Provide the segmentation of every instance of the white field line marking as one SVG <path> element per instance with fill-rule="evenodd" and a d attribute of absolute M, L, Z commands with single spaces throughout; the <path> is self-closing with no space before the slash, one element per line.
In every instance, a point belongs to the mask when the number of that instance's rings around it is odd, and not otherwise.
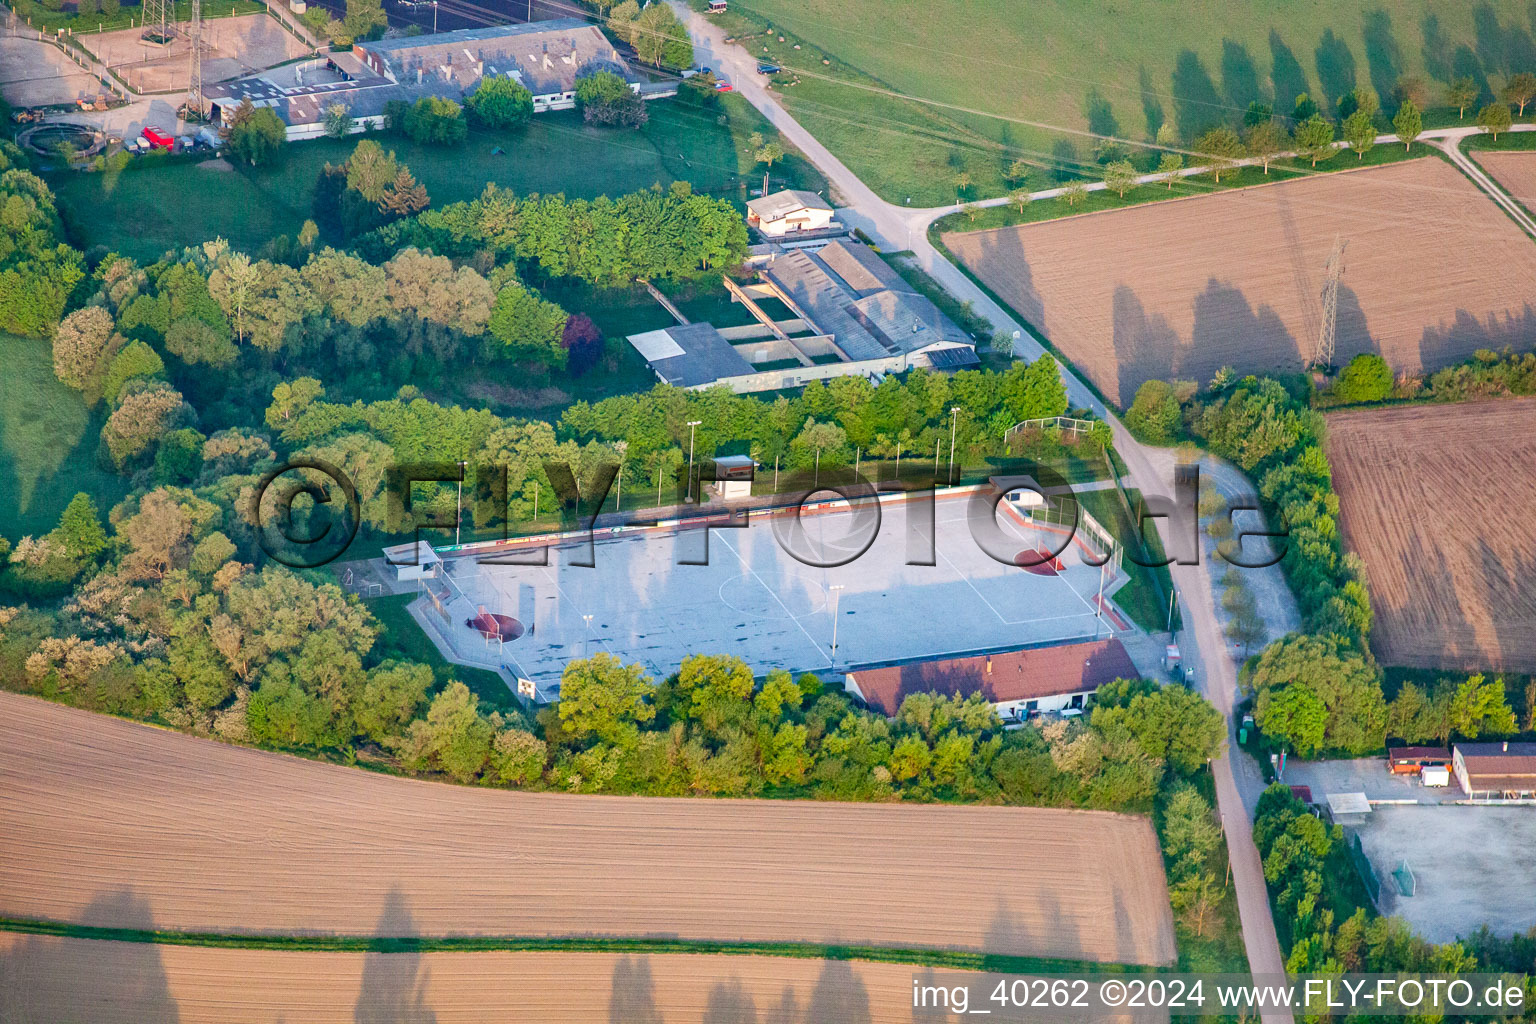
<path fill-rule="evenodd" d="M 800 621 L 784 604 L 774 589 L 768 586 L 756 570 L 721 533 L 717 533 L 715 539 L 720 540 L 728 548 L 741 564 L 774 599 L 785 613 L 798 627 L 817 652 L 825 661 L 828 668 L 834 667 L 830 656 L 825 652 Z"/>

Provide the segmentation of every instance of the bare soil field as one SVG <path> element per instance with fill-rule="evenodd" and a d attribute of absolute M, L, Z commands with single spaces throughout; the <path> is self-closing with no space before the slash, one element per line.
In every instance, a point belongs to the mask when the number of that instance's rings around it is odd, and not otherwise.
<path fill-rule="evenodd" d="M 37 40 L 5 35 L 0 37 L 0 91 L 6 102 L 17 108 L 71 103 L 80 98 L 96 96 L 106 91 L 99 81 L 71 61 L 56 48 Z"/>
<path fill-rule="evenodd" d="M 1456 670 L 1536 672 L 1536 538 L 1528 513 L 1536 501 L 1536 398 L 1481 403 L 1348 411 L 1328 415 L 1328 450 L 1341 508 L 1341 526 L 1346 547 L 1363 558 L 1375 615 L 1371 646 L 1385 664 Z"/>
<path fill-rule="evenodd" d="M 1536 153 L 1513 151 L 1506 152 L 1494 151 L 1477 151 L 1472 154 L 1474 160 L 1527 209 L 1536 209 Z"/>
<path fill-rule="evenodd" d="M 213 932 L 412 935 L 659 936 L 706 940 L 779 941 L 958 949 L 1087 960 L 1161 964 L 1175 957 L 1170 909 L 1155 834 L 1145 818 L 1096 812 L 1044 809 L 633 798 L 510 793 L 407 780 L 206 741 L 10 694 L 0 694 L 0 833 L 7 841 L 0 867 L 0 914 L 110 926 Z"/>
<path fill-rule="evenodd" d="M 1008 228 L 944 235 L 944 242 L 968 268 L 1055 344 L 1112 401 L 1125 408 L 1147 379 L 1189 378 L 1204 384 L 1223 365 L 1245 372 L 1298 371 L 1310 360 L 1320 328 L 1323 270 L 1337 235 L 1348 241 L 1338 303 L 1336 364 L 1364 351 L 1380 352 L 1398 372 L 1415 372 L 1461 361 L 1477 349 L 1526 343 L 1536 327 L 1536 248 L 1503 213 L 1446 161 L 1426 158 L 1377 167 Z"/>
<path fill-rule="evenodd" d="M 991 1020 L 1041 1020 L 1038 1010 L 1001 1015 L 985 998 L 996 984 L 980 973 L 936 972 L 907 965 L 748 956 L 572 953 L 321 953 L 164 946 L 0 933 L 0 1018 L 9 1021 L 91 1020 L 95 1024 L 208 1024 L 354 1020 L 371 1024 L 457 1024 L 463 1022 L 586 1024 L 604 1020 L 632 1024 L 701 1021 L 723 1024 L 904 1024 L 915 1019 L 950 1020 L 948 1014 L 913 1011 L 913 977 L 925 985 L 971 983 L 971 1008 L 994 1008 Z"/>
<path fill-rule="evenodd" d="M 202 27 L 204 46 L 202 69 L 204 83 L 213 83 L 266 68 L 310 52 L 304 44 L 287 32 L 277 20 L 263 13 L 205 20 Z M 100 60 L 119 71 L 137 89 L 146 92 L 161 92 L 187 88 L 189 41 L 183 34 L 164 47 L 143 42 L 141 29 L 133 28 L 79 35 L 78 40 Z"/>

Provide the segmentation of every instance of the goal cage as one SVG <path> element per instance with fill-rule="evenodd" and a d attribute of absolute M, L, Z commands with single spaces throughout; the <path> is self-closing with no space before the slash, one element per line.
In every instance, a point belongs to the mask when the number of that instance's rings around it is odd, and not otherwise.
<path fill-rule="evenodd" d="M 1401 859 L 1399 865 L 1392 873 L 1400 894 L 1405 897 L 1413 897 L 1416 893 L 1416 877 L 1406 859 Z"/>
<path fill-rule="evenodd" d="M 1119 573 L 1123 562 L 1124 548 L 1113 536 L 1081 503 L 1074 500 L 1075 515 L 1049 505 L 1031 508 L 1014 505 L 1018 512 L 1029 522 L 1046 529 L 1075 526 L 1074 539 L 1078 539 L 1095 559 L 1107 561 L 1111 573 Z"/>

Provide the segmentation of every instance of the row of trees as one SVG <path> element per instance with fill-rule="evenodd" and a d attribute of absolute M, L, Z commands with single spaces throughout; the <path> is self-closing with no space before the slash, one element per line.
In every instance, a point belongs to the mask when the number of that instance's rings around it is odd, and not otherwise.
<path fill-rule="evenodd" d="M 1356 756 L 1381 750 L 1388 738 L 1414 743 L 1512 736 L 1523 729 L 1536 729 L 1536 682 L 1527 685 L 1521 697 L 1523 716 L 1511 707 L 1504 680 L 1477 674 L 1459 678 L 1441 678 L 1432 687 L 1404 681 L 1391 701 L 1384 699 L 1381 672 L 1366 656 L 1335 637 L 1294 634 L 1269 647 L 1245 673 L 1245 683 L 1254 693 L 1255 720 L 1262 730 L 1307 757 L 1333 752 Z"/>
<path fill-rule="evenodd" d="M 571 405 L 556 424 L 509 421 L 485 411 L 439 406 L 418 397 L 346 404 L 327 402 L 320 381 L 304 378 L 279 385 L 265 416 L 285 444 L 340 465 L 357 485 L 365 521 L 382 530 L 389 522 L 383 470 L 390 462 L 457 461 L 507 467 L 510 508 L 496 508 L 476 487 L 466 498 L 480 527 L 533 520 L 536 509 L 555 510 L 558 499 L 543 465 L 550 460 L 570 464 L 579 481 L 591 480 L 601 465 L 617 465 L 620 489 L 643 479 L 668 502 L 675 500 L 690 438 L 700 453 L 745 446 L 760 461 L 789 471 L 817 466 L 826 471 L 873 459 L 893 460 L 904 454 L 908 465 L 932 465 L 936 448 L 947 447 L 953 423 L 959 459 L 979 460 L 1004 454 L 1002 431 L 1022 419 L 1060 415 L 1067 403 L 1056 364 L 1048 358 L 1004 372 L 964 371 L 951 377 L 922 370 L 874 385 L 856 376 L 809 384 L 801 395 L 768 400 L 719 388 L 697 393 L 659 385 L 645 393 Z M 420 500 L 420 507 L 452 515 L 454 494 L 447 488 Z M 1045 459 L 1066 455 L 1062 442 L 1041 436 L 1030 454 Z M 572 336 L 585 328 L 576 316 L 567 321 L 561 343 L 575 359 L 582 350 Z M 1079 456 L 1098 458 L 1105 437 L 1083 439 Z"/>

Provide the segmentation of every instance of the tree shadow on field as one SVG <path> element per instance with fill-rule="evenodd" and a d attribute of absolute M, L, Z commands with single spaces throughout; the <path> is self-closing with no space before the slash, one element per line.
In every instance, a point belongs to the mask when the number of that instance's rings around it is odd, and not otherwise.
<path fill-rule="evenodd" d="M 1326 101 L 1323 113 L 1331 114 L 1338 109 L 1338 101 L 1356 87 L 1356 74 L 1355 59 L 1347 44 L 1329 28 L 1325 30 L 1315 52 L 1316 67 L 1322 91 Z"/>
<path fill-rule="evenodd" d="M 358 1024 L 435 1024 L 436 1014 L 427 1004 L 425 995 L 429 978 L 421 953 L 403 952 L 371 952 L 366 954 L 359 995 L 354 1011 L 354 1021 Z M 396 887 L 389 892 L 374 934 L 390 937 L 412 936 L 415 930 L 407 899 Z"/>
<path fill-rule="evenodd" d="M 1271 76 L 1276 112 L 1288 116 L 1293 109 L 1296 98 L 1301 94 L 1310 92 L 1305 71 L 1292 50 L 1281 38 L 1277 30 L 1271 29 L 1269 36 L 1269 45 L 1272 61 Z"/>
<path fill-rule="evenodd" d="M 1463 44 L 1456 48 L 1452 57 L 1451 70 L 1453 79 L 1470 78 L 1478 90 L 1478 97 L 1469 108 L 1469 113 L 1493 101 L 1494 95 L 1482 63 L 1469 45 Z"/>
<path fill-rule="evenodd" d="M 1089 131 L 1096 135 L 1119 138 L 1121 131 L 1110 101 L 1095 87 L 1090 87 L 1085 96 L 1083 110 Z"/>
<path fill-rule="evenodd" d="M 1150 379 L 1165 379 L 1171 377 L 1178 361 L 1182 342 L 1176 330 L 1159 313 L 1149 316 L 1134 290 L 1125 285 L 1118 285 L 1112 295 L 1112 339 L 1117 371 L 1117 395 L 1111 396 L 1123 408 L 1129 405 L 1141 384 Z"/>
<path fill-rule="evenodd" d="M 1490 314 L 1484 322 L 1467 310 L 1458 308 L 1450 324 L 1424 328 L 1419 345 L 1419 369 L 1427 373 L 1461 362 L 1481 349 L 1498 352 L 1508 347 L 1527 351 L 1536 335 L 1536 307 L 1527 301 L 1518 313 Z"/>
<path fill-rule="evenodd" d="M 1529 612 L 1532 604 L 1531 563 L 1514 552 L 1500 554 L 1488 541 L 1488 530 L 1498 530 L 1504 525 L 1497 521 L 1510 516 L 1510 509 L 1486 509 L 1486 519 L 1474 516 L 1473 520 L 1480 527 L 1475 552 L 1471 556 L 1472 568 L 1477 574 L 1476 587 L 1470 592 L 1482 598 L 1490 620 L 1491 634 L 1479 644 L 1480 664 L 1496 670 L 1529 672 L 1535 659 L 1529 647 L 1528 617 L 1518 614 L 1522 608 Z"/>
<path fill-rule="evenodd" d="M 656 1004 L 655 985 L 648 956 L 626 956 L 620 958 L 613 971 L 610 996 L 609 1013 L 610 1024 L 663 1024 L 663 1018 Z"/>
<path fill-rule="evenodd" d="M 1341 281 L 1339 287 L 1335 326 L 1335 366 L 1342 366 L 1355 356 L 1364 353 L 1383 355 L 1379 342 L 1371 336 L 1366 316 L 1355 292 Z M 1315 343 L 1315 339 L 1301 339 L 1304 347 L 1309 343 Z M 1303 351 L 1303 358 L 1309 358 L 1312 353 Z"/>
<path fill-rule="evenodd" d="M 1231 365 L 1240 373 L 1299 370 L 1310 352 L 1303 353 L 1301 346 L 1272 307 L 1262 304 L 1255 309 L 1248 303 L 1241 290 L 1211 277 L 1206 287 L 1194 300 L 1194 317 L 1190 343 L 1176 367 L 1177 375 L 1206 382 L 1224 365 Z M 1233 351 L 1232 339 L 1240 339 L 1241 349 Z"/>
<path fill-rule="evenodd" d="M 1019 898 L 1031 909 L 1031 917 L 1040 922 L 1038 930 L 1033 929 L 1001 896 L 997 899 L 984 940 L 984 951 L 991 954 L 1076 959 L 1092 959 L 1084 948 L 1083 939 L 1076 922 L 1063 915 L 1060 904 L 1048 887 L 1042 886 L 1037 892 L 1021 893 Z"/>
<path fill-rule="evenodd" d="M 851 962 L 843 960 L 829 960 L 824 962 L 820 975 L 810 997 L 805 1018 L 806 1024 L 819 1024 L 823 1022 L 836 1022 L 840 1024 L 871 1024 L 872 1016 L 868 991 L 863 981 L 854 971 Z"/>
<path fill-rule="evenodd" d="M 1451 46 L 1442 29 L 1437 15 L 1433 13 L 1426 13 L 1419 23 L 1423 41 L 1422 56 L 1426 71 L 1434 78 L 1443 82 L 1449 82 L 1452 76 L 1451 55 Z"/>
<path fill-rule="evenodd" d="M 702 1024 L 758 1024 L 758 1014 L 753 998 L 739 979 L 733 978 L 728 980 L 717 982 L 711 987 L 702 1018 Z"/>
<path fill-rule="evenodd" d="M 1402 74 L 1403 60 L 1401 50 L 1394 36 L 1389 13 L 1384 9 L 1379 8 L 1368 12 L 1364 15 L 1362 31 L 1365 55 L 1372 87 L 1384 107 L 1391 101 L 1393 90 Z"/>
<path fill-rule="evenodd" d="M 1264 101 L 1265 97 L 1261 87 L 1257 68 L 1252 57 L 1245 46 L 1230 39 L 1223 39 L 1221 69 L 1223 94 L 1232 113 L 1240 115 L 1253 103 Z"/>
<path fill-rule="evenodd" d="M 0 935 L 0 1022 L 90 1021 L 94 1024 L 176 1024 L 180 1018 L 179 1008 L 170 993 L 160 947 L 152 943 L 112 942 L 45 936 Z M 99 894 L 82 914 L 80 923 L 108 927 L 153 930 L 154 923 L 148 901 L 125 889 Z"/>
<path fill-rule="evenodd" d="M 1146 135 L 1149 140 L 1155 140 L 1158 132 L 1166 120 L 1166 115 L 1161 99 L 1153 85 L 1150 75 L 1143 64 L 1138 70 L 1140 96 L 1146 127 Z"/>
<path fill-rule="evenodd" d="M 1226 120 L 1226 109 L 1219 92 L 1198 54 L 1186 48 L 1177 55 L 1171 78 L 1171 88 L 1176 126 L 1184 140 L 1193 140 L 1209 128 Z"/>

